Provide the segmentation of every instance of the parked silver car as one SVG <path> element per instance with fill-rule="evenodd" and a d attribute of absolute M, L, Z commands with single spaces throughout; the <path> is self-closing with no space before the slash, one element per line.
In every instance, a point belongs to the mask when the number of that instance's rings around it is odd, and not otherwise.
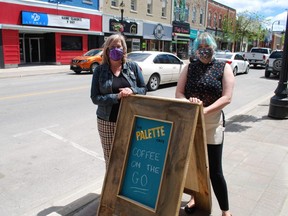
<path fill-rule="evenodd" d="M 275 75 L 279 75 L 279 74 L 281 70 L 282 62 L 283 50 L 276 50 L 272 52 L 267 61 L 267 63 L 265 69 L 265 77 L 268 78 L 270 77 L 271 73 Z"/>

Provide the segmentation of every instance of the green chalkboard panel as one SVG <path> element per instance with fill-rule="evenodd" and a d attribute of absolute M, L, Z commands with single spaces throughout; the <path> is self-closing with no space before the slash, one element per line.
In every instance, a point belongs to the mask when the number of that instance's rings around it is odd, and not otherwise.
<path fill-rule="evenodd" d="M 160 189 L 163 172 L 173 124 L 172 122 L 158 120 L 137 116 L 135 116 L 134 121 L 131 139 L 127 156 L 128 157 L 123 178 L 120 194 L 118 194 L 138 202 L 151 208 L 155 209 Z"/>

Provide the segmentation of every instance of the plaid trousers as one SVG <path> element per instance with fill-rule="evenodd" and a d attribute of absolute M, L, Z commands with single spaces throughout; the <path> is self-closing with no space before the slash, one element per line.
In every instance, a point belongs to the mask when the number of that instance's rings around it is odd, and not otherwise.
<path fill-rule="evenodd" d="M 101 142 L 103 150 L 106 167 L 106 171 L 107 170 L 109 162 L 109 158 L 112 147 L 114 135 L 116 127 L 116 122 L 111 122 L 107 121 L 97 118 L 97 122 L 98 130 L 100 137 Z"/>

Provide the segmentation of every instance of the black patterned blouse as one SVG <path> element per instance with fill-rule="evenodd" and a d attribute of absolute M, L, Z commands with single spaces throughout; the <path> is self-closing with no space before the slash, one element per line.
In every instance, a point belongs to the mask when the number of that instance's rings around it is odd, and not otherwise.
<path fill-rule="evenodd" d="M 188 69 L 187 77 L 187 81 L 185 87 L 185 96 L 187 99 L 191 97 L 195 97 L 203 101 L 203 106 L 206 107 L 213 103 L 222 96 L 222 80 L 225 64 L 225 62 L 221 62 L 214 59 L 211 63 L 207 64 L 203 64 L 200 60 L 196 60 L 190 63 Z"/>

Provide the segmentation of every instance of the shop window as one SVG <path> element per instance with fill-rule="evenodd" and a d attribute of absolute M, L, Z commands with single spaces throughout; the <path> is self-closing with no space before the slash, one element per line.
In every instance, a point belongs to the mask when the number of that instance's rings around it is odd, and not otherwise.
<path fill-rule="evenodd" d="M 216 29 L 217 27 L 217 14 L 215 12 L 214 17 L 213 24 Z"/>
<path fill-rule="evenodd" d="M 208 26 L 210 26 L 211 28 L 212 24 L 211 11 L 210 13 L 209 11 L 208 16 Z"/>
<path fill-rule="evenodd" d="M 199 22 L 202 26 L 203 24 L 203 19 L 204 13 L 202 7 L 200 10 L 200 18 Z"/>
<path fill-rule="evenodd" d="M 193 7 L 192 18 L 192 23 L 196 23 L 196 20 L 197 10 L 195 6 Z"/>
<path fill-rule="evenodd" d="M 118 7 L 118 0 L 111 0 L 111 6 Z"/>
<path fill-rule="evenodd" d="M 147 0 L 147 14 L 151 14 L 154 12 L 152 11 L 153 7 L 152 9 L 153 0 Z"/>
<path fill-rule="evenodd" d="M 82 38 L 81 36 L 63 36 L 62 34 L 61 39 L 61 49 L 64 50 L 81 50 L 83 49 Z"/>
<path fill-rule="evenodd" d="M 166 17 L 167 15 L 167 0 L 162 0 L 162 15 L 161 13 L 162 17 Z"/>
<path fill-rule="evenodd" d="M 218 24 L 220 25 L 218 25 L 221 30 L 222 28 L 222 15 L 219 15 L 219 20 Z"/>
<path fill-rule="evenodd" d="M 133 11 L 137 11 L 137 0 L 131 0 L 131 10 Z"/>

